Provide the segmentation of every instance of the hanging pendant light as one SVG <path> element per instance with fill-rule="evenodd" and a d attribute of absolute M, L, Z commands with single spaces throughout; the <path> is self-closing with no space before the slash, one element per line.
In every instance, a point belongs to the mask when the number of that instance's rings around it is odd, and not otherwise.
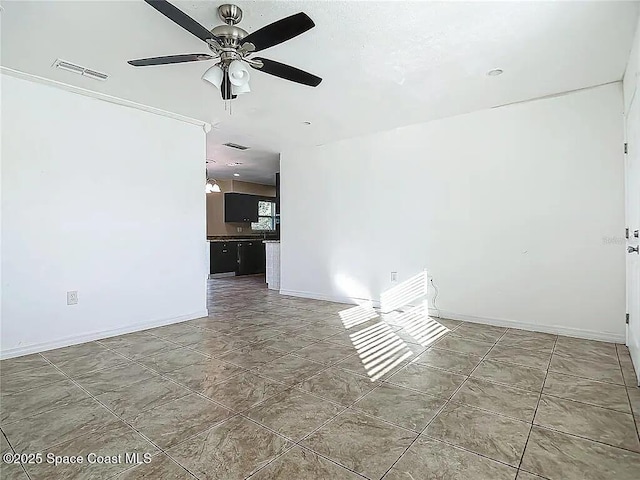
<path fill-rule="evenodd" d="M 207 170 L 205 171 L 206 179 L 205 191 L 208 195 L 208 193 L 217 193 L 221 192 L 220 186 L 219 186 L 215 180 L 216 179 L 209 179 L 208 175 L 208 171 Z"/>
<path fill-rule="evenodd" d="M 213 179 L 213 184 L 209 179 L 205 187 L 205 192 L 208 193 L 217 193 L 221 192 L 220 186 Z"/>

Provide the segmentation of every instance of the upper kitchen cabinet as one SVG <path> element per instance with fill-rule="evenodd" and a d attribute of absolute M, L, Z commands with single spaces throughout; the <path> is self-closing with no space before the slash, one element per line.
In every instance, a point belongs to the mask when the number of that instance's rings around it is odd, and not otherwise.
<path fill-rule="evenodd" d="M 245 223 L 258 221 L 258 197 L 250 194 L 234 193 L 225 193 L 224 200 L 225 222 Z"/>

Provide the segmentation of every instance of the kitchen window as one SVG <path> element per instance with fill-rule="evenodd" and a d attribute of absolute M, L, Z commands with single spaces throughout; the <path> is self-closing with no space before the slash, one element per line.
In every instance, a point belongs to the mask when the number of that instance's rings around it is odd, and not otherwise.
<path fill-rule="evenodd" d="M 267 231 L 271 231 L 275 230 L 275 202 L 269 201 L 258 201 L 258 222 L 251 222 L 251 230 Z"/>

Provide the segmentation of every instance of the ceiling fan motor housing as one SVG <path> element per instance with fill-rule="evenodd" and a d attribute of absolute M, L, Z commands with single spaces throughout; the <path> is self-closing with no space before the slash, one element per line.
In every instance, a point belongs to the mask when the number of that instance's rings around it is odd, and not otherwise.
<path fill-rule="evenodd" d="M 222 25 L 214 27 L 210 32 L 217 37 L 223 39 L 225 46 L 234 46 L 239 44 L 241 40 L 247 36 L 248 32 L 241 28 L 233 25 Z"/>

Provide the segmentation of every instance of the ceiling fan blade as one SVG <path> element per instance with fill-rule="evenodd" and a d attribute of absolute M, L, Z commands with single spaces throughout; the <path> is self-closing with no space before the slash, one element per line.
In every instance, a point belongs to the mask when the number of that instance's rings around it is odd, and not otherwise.
<path fill-rule="evenodd" d="M 301 11 L 300 13 L 284 18 L 259 29 L 243 39 L 242 43 L 252 43 L 255 47 L 255 51 L 263 50 L 282 43 L 303 33 L 314 27 L 315 25 L 311 18 Z"/>
<path fill-rule="evenodd" d="M 144 0 L 148 4 L 178 25 L 204 41 L 210 39 L 219 40 L 211 32 L 192 18 L 167 1 L 165 0 Z"/>
<path fill-rule="evenodd" d="M 291 66 L 268 59 L 257 57 L 251 59 L 253 60 L 257 60 L 263 63 L 262 68 L 254 67 L 258 70 L 290 81 L 314 87 L 318 86 L 323 79 L 312 74 Z"/>
<path fill-rule="evenodd" d="M 209 60 L 214 58 L 213 56 L 206 54 L 183 54 L 181 55 L 175 55 L 158 57 L 146 58 L 128 61 L 128 63 L 133 66 L 148 66 L 180 63 Z"/>

